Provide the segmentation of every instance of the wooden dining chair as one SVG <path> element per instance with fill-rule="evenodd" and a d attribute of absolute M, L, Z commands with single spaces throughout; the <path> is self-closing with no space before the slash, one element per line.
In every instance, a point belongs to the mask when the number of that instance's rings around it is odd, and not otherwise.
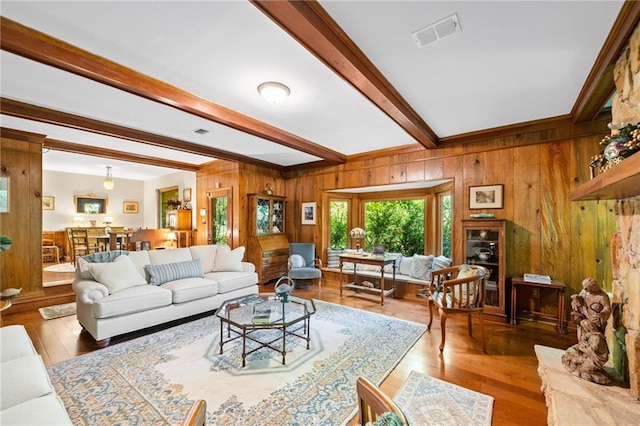
<path fill-rule="evenodd" d="M 386 413 L 392 413 L 396 418 L 396 424 L 405 425 L 409 424 L 403 412 L 395 403 L 392 399 L 383 392 L 375 385 L 363 376 L 359 376 L 356 380 L 356 386 L 358 398 L 359 416 L 359 424 L 364 425 L 370 422 L 374 422 L 382 415 Z"/>
<path fill-rule="evenodd" d="M 67 233 L 70 244 L 71 255 L 72 257 L 72 263 L 74 264 L 79 256 L 87 255 L 96 251 L 97 250 L 96 246 L 90 244 L 88 236 L 88 232 L 86 228 L 67 228 Z"/>
<path fill-rule="evenodd" d="M 437 308 L 440 316 L 441 328 L 441 342 L 439 348 L 441 353 L 444 348 L 446 337 L 446 321 L 448 316 L 452 314 L 466 314 L 467 318 L 469 335 L 473 337 L 471 314 L 478 313 L 483 352 L 487 352 L 484 332 L 483 311 L 486 283 L 491 272 L 482 266 L 465 264 L 432 271 L 432 279 L 428 290 L 429 322 L 427 328 L 430 332 L 433 319 L 433 306 Z"/>

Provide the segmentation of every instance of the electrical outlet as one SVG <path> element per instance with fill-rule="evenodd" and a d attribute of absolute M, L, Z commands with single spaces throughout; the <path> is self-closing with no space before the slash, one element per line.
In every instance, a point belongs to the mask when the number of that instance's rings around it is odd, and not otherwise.
<path fill-rule="evenodd" d="M 538 299 L 540 297 L 539 290 L 538 288 L 535 288 L 531 289 L 531 297 L 535 299 Z"/>

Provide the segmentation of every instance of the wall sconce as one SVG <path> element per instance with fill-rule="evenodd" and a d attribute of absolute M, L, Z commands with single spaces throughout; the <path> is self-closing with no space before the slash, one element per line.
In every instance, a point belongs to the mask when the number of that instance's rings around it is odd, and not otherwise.
<path fill-rule="evenodd" d="M 207 222 L 206 219 L 207 213 L 207 209 L 205 208 L 201 208 L 199 212 L 200 216 L 202 219 L 201 223 L 204 224 L 208 223 Z"/>

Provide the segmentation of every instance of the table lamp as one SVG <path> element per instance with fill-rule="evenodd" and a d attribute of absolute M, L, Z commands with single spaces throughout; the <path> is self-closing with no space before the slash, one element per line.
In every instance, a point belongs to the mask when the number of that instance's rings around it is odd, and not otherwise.
<path fill-rule="evenodd" d="M 360 243 L 359 239 L 363 239 L 366 237 L 366 233 L 364 229 L 356 227 L 352 229 L 349 233 L 349 237 L 356 240 L 356 252 L 360 252 L 361 250 Z"/>
<path fill-rule="evenodd" d="M 174 232 L 169 232 L 167 236 L 167 241 L 171 242 L 170 243 L 170 248 L 174 248 L 175 241 L 177 241 L 177 234 Z"/>
<path fill-rule="evenodd" d="M 111 228 L 110 226 L 113 222 L 113 218 L 111 217 L 105 217 L 103 223 L 106 225 L 105 230 L 105 234 L 110 234 L 111 232 Z"/>

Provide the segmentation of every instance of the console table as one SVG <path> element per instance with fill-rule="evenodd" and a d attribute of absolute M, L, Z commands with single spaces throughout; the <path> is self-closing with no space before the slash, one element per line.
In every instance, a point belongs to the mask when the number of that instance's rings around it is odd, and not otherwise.
<path fill-rule="evenodd" d="M 342 297 L 344 288 L 374 294 L 379 294 L 382 306 L 384 303 L 384 297 L 395 294 L 396 280 L 395 282 L 396 269 L 394 265 L 392 277 L 392 286 L 388 289 L 385 288 L 385 282 L 384 267 L 388 264 L 395 264 L 396 258 L 382 255 L 342 254 L 339 256 L 340 262 L 340 296 Z M 373 288 L 357 284 L 357 264 L 369 264 L 378 266 L 380 269 L 380 288 Z M 343 284 L 343 266 L 345 262 L 349 262 L 353 263 L 353 282 Z"/>
<path fill-rule="evenodd" d="M 539 283 L 524 281 L 523 277 L 513 277 L 511 280 L 511 295 L 512 299 L 511 308 L 511 324 L 516 325 L 517 291 L 518 286 L 527 286 L 542 289 L 554 289 L 557 294 L 557 315 L 556 317 L 557 327 L 559 334 L 566 334 L 565 315 L 565 292 L 567 287 L 565 283 L 553 279 L 551 284 Z M 543 317 L 545 315 L 537 313 Z"/>

